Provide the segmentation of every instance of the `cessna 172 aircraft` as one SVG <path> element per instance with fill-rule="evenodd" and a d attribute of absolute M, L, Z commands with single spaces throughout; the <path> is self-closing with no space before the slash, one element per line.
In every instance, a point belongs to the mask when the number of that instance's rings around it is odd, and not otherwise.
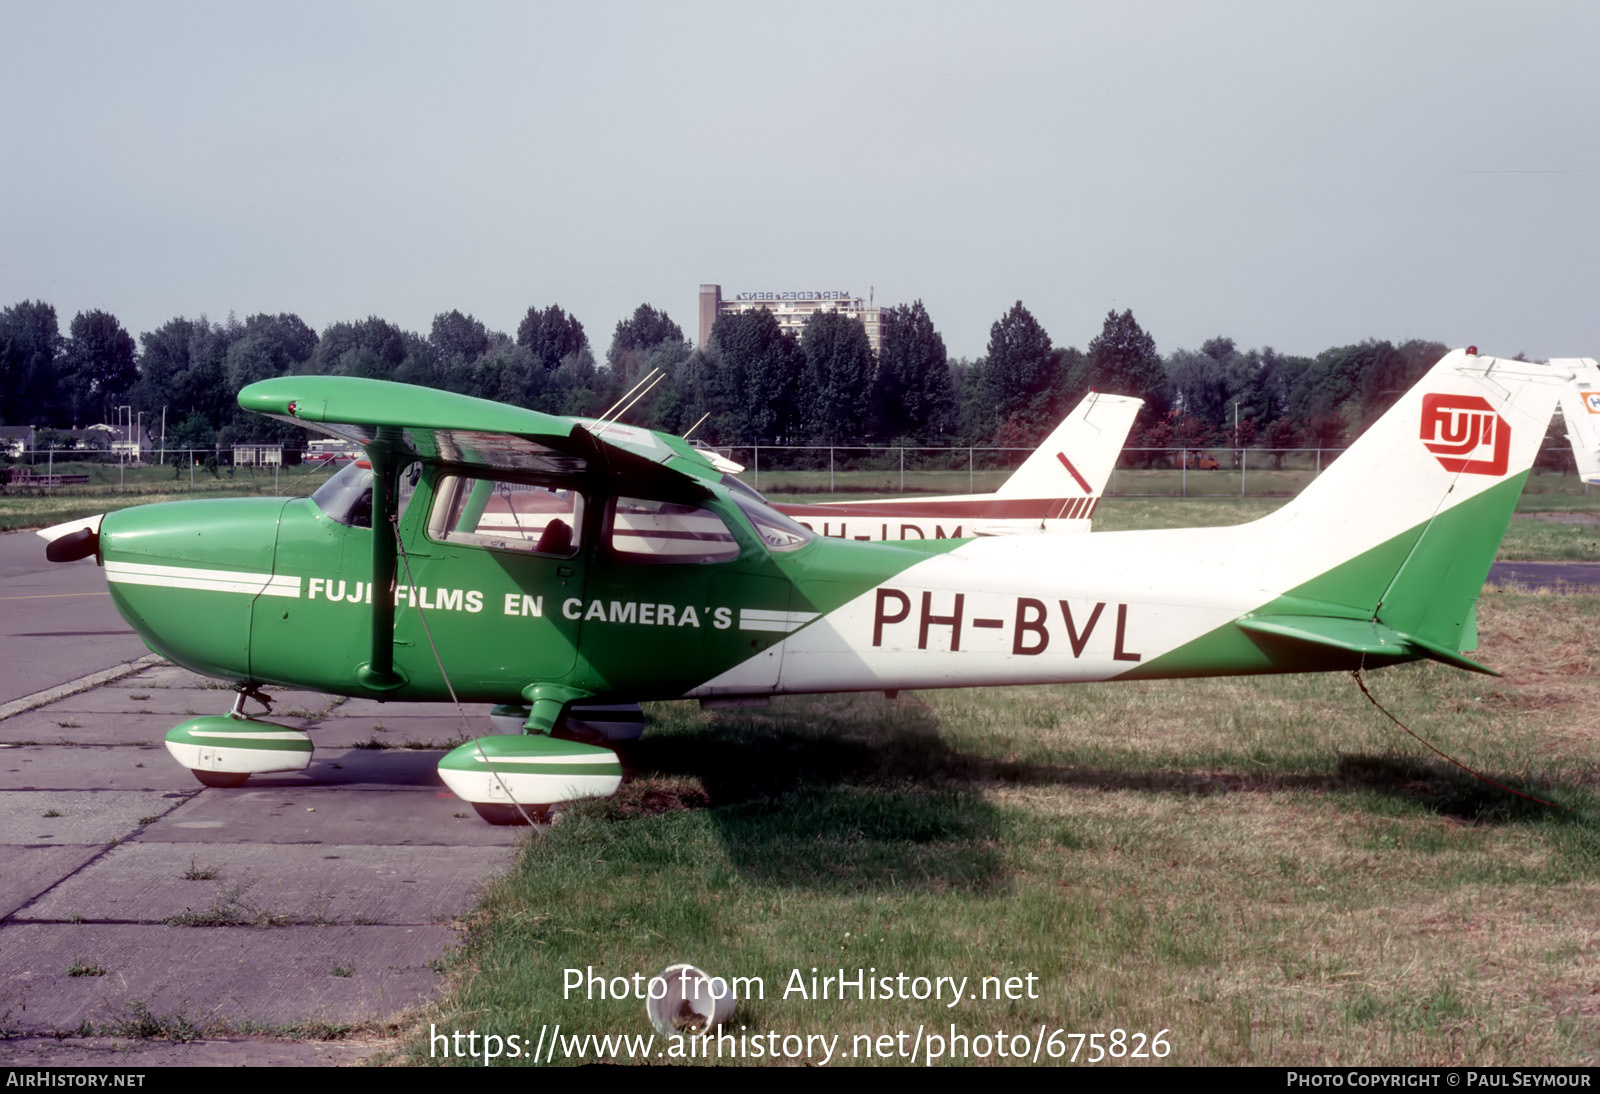
<path fill-rule="evenodd" d="M 711 706 L 779 694 L 1344 670 L 1428 658 L 1475 671 L 1475 601 L 1570 369 L 1480 356 L 1472 349 L 1450 353 L 1304 492 L 1273 514 L 1241 527 L 869 543 L 819 536 L 756 499 L 727 487 L 706 457 L 678 438 L 635 431 L 626 440 L 570 420 L 433 390 L 352 378 L 291 375 L 250 385 L 238 397 L 243 407 L 362 444 L 371 466 L 349 466 L 310 498 L 205 500 L 142 506 L 47 530 L 53 560 L 98 555 L 117 606 L 150 647 L 186 668 L 236 683 L 233 713 L 188 720 L 168 733 L 169 751 L 208 785 L 239 785 L 252 773 L 305 769 L 313 749 L 307 733 L 246 716 L 243 704 L 266 684 L 377 698 L 522 704 L 524 732 L 480 737 L 440 760 L 445 783 L 491 820 L 508 822 L 562 801 L 616 791 L 621 760 L 608 746 L 569 739 L 595 705 L 692 696 Z"/>

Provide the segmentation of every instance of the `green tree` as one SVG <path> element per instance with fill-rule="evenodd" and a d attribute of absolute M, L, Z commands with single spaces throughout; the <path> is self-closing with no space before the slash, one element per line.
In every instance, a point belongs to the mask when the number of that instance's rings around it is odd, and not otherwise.
<path fill-rule="evenodd" d="M 714 351 L 693 349 L 676 364 L 669 382 L 670 390 L 663 393 L 658 405 L 660 411 L 652 417 L 654 427 L 681 435 L 688 435 L 703 419 L 709 421 L 724 409 L 719 388 L 721 362 Z M 699 424 L 694 436 L 699 439 L 703 436 L 722 436 L 719 425 L 714 420 L 710 426 Z"/>
<path fill-rule="evenodd" d="M 542 310 L 531 306 L 517 329 L 516 343 L 529 349 L 538 365 L 550 373 L 558 369 L 567 358 L 588 349 L 588 340 L 582 325 L 575 316 L 570 316 L 558 305 L 553 304 Z"/>
<path fill-rule="evenodd" d="M 796 339 L 782 330 L 775 315 L 765 309 L 760 308 L 720 316 L 711 330 L 708 346 L 714 377 L 709 401 L 714 412 L 716 436 L 726 440 L 765 443 L 784 437 L 791 426 L 796 378 L 801 354 Z"/>
<path fill-rule="evenodd" d="M 1301 356 L 1281 354 L 1268 345 L 1259 351 L 1259 369 L 1257 383 L 1260 396 L 1254 408 L 1256 414 L 1262 421 L 1270 422 L 1280 417 L 1289 417 L 1292 413 L 1292 393 L 1303 374 L 1313 366 L 1313 359 Z"/>
<path fill-rule="evenodd" d="M 61 424 L 56 389 L 56 361 L 61 351 L 61 338 L 55 308 L 41 301 L 25 301 L 0 311 L 0 423 L 20 425 L 35 424 Z"/>
<path fill-rule="evenodd" d="M 227 353 L 244 328 L 235 321 L 215 325 L 202 315 L 198 320 L 174 319 L 154 334 L 143 335 L 147 353 L 141 358 L 142 371 L 154 373 L 141 376 L 140 398 L 149 400 L 145 407 L 153 417 L 166 405 L 169 427 L 184 415 L 199 414 L 209 429 L 216 430 L 230 421 L 236 408 L 236 391 L 229 390 L 226 371 Z"/>
<path fill-rule="evenodd" d="M 872 430 L 882 439 L 911 438 L 928 441 L 948 435 L 954 428 L 955 404 L 954 387 L 946 347 L 920 299 L 909 305 L 900 305 L 884 309 L 881 321 L 881 349 L 872 396 Z"/>
<path fill-rule="evenodd" d="M 143 333 L 140 337 L 141 349 L 138 360 L 139 378 L 132 393 L 131 402 L 153 422 L 159 423 L 164 409 L 171 415 L 178 409 L 174 405 L 177 380 L 189 367 L 194 324 L 185 318 L 174 318 L 155 331 Z"/>
<path fill-rule="evenodd" d="M 1369 366 L 1363 370 L 1360 385 L 1361 414 L 1364 425 L 1373 423 L 1448 352 L 1448 347 L 1439 342 L 1410 340 L 1386 353 L 1375 354 Z M 1386 347 L 1389 343 L 1378 343 Z"/>
<path fill-rule="evenodd" d="M 317 334 L 297 316 L 291 313 L 272 315 L 261 313 L 248 318 L 227 349 L 224 366 L 228 394 L 234 395 L 248 385 L 266 379 L 309 371 L 318 345 Z M 294 425 L 244 411 L 234 402 L 230 404 L 227 422 L 218 430 L 217 443 L 228 445 L 239 443 L 299 443 L 305 432 Z"/>
<path fill-rule="evenodd" d="M 1041 397 L 1048 398 L 1055 380 L 1053 349 L 1050 337 L 1019 300 L 1008 313 L 992 325 L 986 358 L 987 382 L 993 393 L 995 411 L 1001 422 L 1039 409 Z"/>
<path fill-rule="evenodd" d="M 429 338 L 445 368 L 450 366 L 446 363 L 459 360 L 470 364 L 489 350 L 491 343 L 489 332 L 483 323 L 456 310 L 434 316 Z"/>
<path fill-rule="evenodd" d="M 1225 363 L 1208 353 L 1179 349 L 1167 359 L 1166 368 L 1172 388 L 1174 405 L 1180 411 L 1215 429 L 1232 416 Z"/>
<path fill-rule="evenodd" d="M 186 417 L 170 435 L 168 447 L 178 449 L 211 449 L 216 442 L 216 434 L 202 414 L 194 413 Z"/>
<path fill-rule="evenodd" d="M 104 311 L 79 312 L 72 321 L 59 372 L 66 395 L 67 414 L 74 428 L 110 419 L 114 413 L 112 408 L 122 404 L 139 378 L 135 363 L 136 343 L 114 316 Z"/>
<path fill-rule="evenodd" d="M 252 382 L 301 371 L 313 358 L 318 342 L 317 334 L 296 315 L 285 313 L 274 316 L 262 313 L 247 318 L 240 334 L 228 348 L 225 367 L 228 385 L 235 393 Z"/>
<path fill-rule="evenodd" d="M 692 394 L 683 390 L 678 372 L 692 350 L 681 329 L 666 313 L 648 304 L 640 304 L 631 317 L 618 322 L 606 357 L 607 367 L 595 377 L 595 396 L 605 407 L 614 404 L 656 368 L 664 374 L 623 415 L 628 421 L 669 430 L 676 426 L 687 397 L 692 400 Z"/>
<path fill-rule="evenodd" d="M 685 341 L 681 327 L 665 313 L 646 303 L 638 306 L 632 316 L 618 322 L 606 357 L 607 366 L 615 370 L 626 353 L 652 350 L 661 343 L 670 341 L 680 343 Z"/>
<path fill-rule="evenodd" d="M 806 323 L 801 336 L 801 369 L 796 392 L 797 428 L 815 443 L 833 444 L 861 441 L 868 418 L 876 363 L 866 331 L 861 321 L 832 309 L 815 312 Z"/>
<path fill-rule="evenodd" d="M 318 373 L 384 379 L 394 378 L 413 351 L 413 343 L 420 340 L 387 321 L 374 315 L 359 322 L 333 322 L 323 331 L 311 363 L 311 370 Z M 411 378 L 411 382 L 429 382 L 431 376 Z M 431 362 L 431 343 L 427 343 Z"/>
<path fill-rule="evenodd" d="M 1059 356 L 1054 352 L 1049 336 L 1019 300 L 1003 317 L 992 325 L 987 355 L 974 363 L 963 378 L 963 434 L 970 443 L 985 443 L 1004 433 L 1009 444 L 1042 435 L 1051 428 L 1057 389 Z"/>
<path fill-rule="evenodd" d="M 1113 309 L 1106 317 L 1101 334 L 1090 343 L 1087 350 L 1086 375 L 1088 386 L 1098 391 L 1142 398 L 1146 404 L 1141 416 L 1147 421 L 1165 416 L 1171 404 L 1169 383 L 1152 337 L 1140 327 L 1129 309 L 1118 315 Z"/>
<path fill-rule="evenodd" d="M 70 432 L 54 429 L 47 428 L 36 431 L 34 439 L 34 448 L 41 451 L 69 451 L 77 449 L 79 445 L 79 438 Z"/>

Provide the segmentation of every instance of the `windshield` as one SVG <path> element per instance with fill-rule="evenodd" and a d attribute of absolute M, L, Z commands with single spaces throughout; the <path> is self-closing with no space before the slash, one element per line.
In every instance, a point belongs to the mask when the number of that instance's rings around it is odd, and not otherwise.
<path fill-rule="evenodd" d="M 734 499 L 769 549 L 776 551 L 791 551 L 803 546 L 815 537 L 811 530 L 773 509 L 764 502 L 753 501 L 741 495 Z"/>
<path fill-rule="evenodd" d="M 372 527 L 372 491 L 373 475 L 369 461 L 363 460 L 346 465 L 312 494 L 311 501 L 328 517 L 349 527 L 368 528 Z M 414 462 L 403 470 L 400 478 L 396 512 L 402 517 L 420 477 L 421 464 Z"/>
<path fill-rule="evenodd" d="M 766 498 L 748 484 L 730 474 L 724 473 L 720 480 L 723 485 L 743 498 L 751 499 L 764 505 L 769 504 Z"/>
<path fill-rule="evenodd" d="M 351 527 L 370 528 L 372 509 L 372 469 L 365 461 L 349 463 L 314 492 L 310 500 L 325 514 L 333 520 Z"/>

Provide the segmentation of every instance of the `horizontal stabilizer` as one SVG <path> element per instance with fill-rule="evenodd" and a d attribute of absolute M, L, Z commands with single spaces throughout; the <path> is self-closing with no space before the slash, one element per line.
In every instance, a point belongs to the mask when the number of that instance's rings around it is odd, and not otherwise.
<path fill-rule="evenodd" d="M 1247 631 L 1355 653 L 1390 658 L 1430 658 L 1457 667 L 1489 675 L 1500 675 L 1494 671 L 1437 644 L 1400 632 L 1373 620 L 1299 615 L 1248 617 L 1236 621 L 1236 626 Z"/>

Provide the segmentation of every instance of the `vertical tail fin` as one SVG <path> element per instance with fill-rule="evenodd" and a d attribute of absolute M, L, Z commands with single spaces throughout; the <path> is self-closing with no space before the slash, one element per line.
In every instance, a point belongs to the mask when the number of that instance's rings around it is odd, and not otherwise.
<path fill-rule="evenodd" d="M 1101 495 L 1143 401 L 1136 398 L 1090 392 L 995 493 L 996 498 L 1051 498 L 1066 499 L 1097 498 Z"/>
<path fill-rule="evenodd" d="M 1453 350 L 1325 472 L 1286 507 L 1260 523 L 1268 529 L 1263 587 L 1286 590 L 1262 615 L 1369 621 L 1378 627 L 1375 643 L 1401 655 L 1428 656 L 1475 669 L 1458 651 L 1475 646 L 1474 606 L 1564 385 L 1572 373 L 1557 366 L 1484 357 Z"/>

